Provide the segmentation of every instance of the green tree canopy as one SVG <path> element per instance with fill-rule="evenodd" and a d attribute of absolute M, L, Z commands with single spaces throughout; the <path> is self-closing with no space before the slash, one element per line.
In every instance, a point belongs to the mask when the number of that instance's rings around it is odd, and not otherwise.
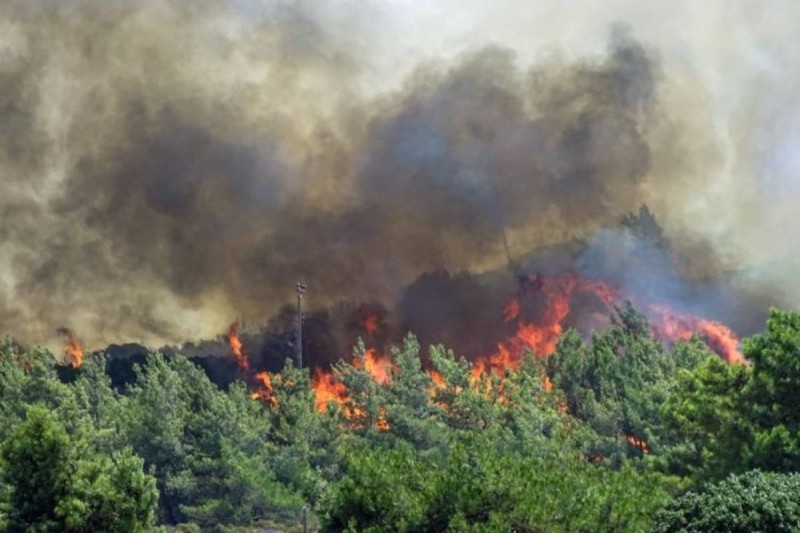
<path fill-rule="evenodd" d="M 109 456 L 98 454 L 78 435 L 70 435 L 56 415 L 43 406 L 30 407 L 25 421 L 16 427 L 2 447 L 3 479 L 9 490 L 9 511 L 7 525 L 9 531 L 137 532 L 152 526 L 157 495 L 155 479 L 143 472 L 143 462 L 128 450 Z"/>
<path fill-rule="evenodd" d="M 719 483 L 709 485 L 702 493 L 691 492 L 672 501 L 656 517 L 655 531 L 662 533 L 684 532 L 689 533 L 715 533 L 786 532 L 800 530 L 800 474 L 785 474 L 765 473 L 757 470 L 730 477 Z"/>

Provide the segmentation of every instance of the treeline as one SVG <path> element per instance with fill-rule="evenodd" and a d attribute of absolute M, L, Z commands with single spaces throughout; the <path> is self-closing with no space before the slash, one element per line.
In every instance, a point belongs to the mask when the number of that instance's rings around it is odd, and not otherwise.
<path fill-rule="evenodd" d="M 136 380 L 118 389 L 112 387 L 103 357 L 90 357 L 72 380 L 60 380 L 54 356 L 41 348 L 24 353 L 8 338 L 0 347 L 0 526 L 7 531 L 146 531 L 158 527 L 218 531 L 265 527 L 296 531 L 303 507 L 310 511 L 312 527 L 332 531 L 788 531 L 800 529 L 800 440 L 800 314 L 773 311 L 765 332 L 743 342 L 748 365 L 727 365 L 698 339 L 667 349 L 652 336 L 645 318 L 629 307 L 618 310 L 612 325 L 585 343 L 574 330 L 563 335 L 554 354 L 543 362 L 528 358 L 518 370 L 473 378 L 471 365 L 439 346 L 422 353 L 413 335 L 392 351 L 397 366 L 388 382 L 379 385 L 360 367 L 340 362 L 334 371 L 350 393 L 345 403 L 317 413 L 308 372 L 288 366 L 272 378 L 272 394 L 254 398 L 241 382 L 222 392 L 190 360 L 152 355 L 136 369 Z"/>

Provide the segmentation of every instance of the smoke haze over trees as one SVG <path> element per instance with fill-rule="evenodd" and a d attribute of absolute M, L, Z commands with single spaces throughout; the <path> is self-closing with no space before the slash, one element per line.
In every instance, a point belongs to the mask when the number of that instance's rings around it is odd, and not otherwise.
<path fill-rule="evenodd" d="M 451 6 L 445 1 L 412 11 L 402 2 L 337 8 L 310 2 L 139 0 L 122 4 L 82 0 L 68 3 L 10 1 L 0 8 L 0 108 L 3 118 L 0 134 L 0 328 L 27 342 L 58 343 L 57 327 L 71 327 L 93 348 L 130 339 L 156 346 L 216 335 L 236 316 L 262 321 L 288 300 L 293 283 L 301 277 L 312 286 L 317 307 L 341 299 L 378 299 L 393 307 L 401 290 L 425 271 L 496 268 L 505 262 L 504 238 L 514 255 L 572 238 L 585 239 L 645 202 L 654 209 L 692 278 L 713 278 L 733 269 L 736 283 L 774 303 L 793 304 L 794 287 L 775 290 L 796 247 L 769 254 L 773 230 L 797 192 L 784 178 L 793 164 L 783 146 L 791 142 L 791 114 L 752 141 L 739 162 L 730 160 L 729 143 L 748 143 L 735 122 L 740 111 L 719 114 L 718 102 L 737 104 L 708 80 L 707 58 L 690 39 L 683 48 L 652 28 L 654 21 L 622 2 L 592 22 L 592 8 L 571 23 L 585 26 L 585 37 L 556 31 L 571 27 L 560 12 L 521 11 L 530 26 L 528 42 L 504 13 L 482 4 Z M 732 27 L 753 30 L 743 42 L 781 65 L 792 53 L 766 38 L 762 22 L 742 7 L 723 10 Z M 407 44 L 397 41 L 405 28 L 428 28 L 439 9 L 461 13 L 430 36 Z M 762 88 L 779 102 L 789 97 L 765 79 L 731 78 L 743 95 Z M 505 29 L 485 39 L 462 33 L 471 25 Z M 710 16 L 700 24 L 724 45 L 720 21 Z M 769 117 L 758 101 L 741 113 Z M 744 55 L 744 72 L 767 68 Z M 678 7 L 662 23 L 678 24 L 684 15 Z M 763 197 L 773 201 L 766 215 L 758 202 Z"/>

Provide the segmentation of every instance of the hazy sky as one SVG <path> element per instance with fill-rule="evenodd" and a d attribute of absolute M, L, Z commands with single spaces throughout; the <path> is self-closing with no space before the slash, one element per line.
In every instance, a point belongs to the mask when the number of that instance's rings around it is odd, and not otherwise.
<path fill-rule="evenodd" d="M 682 215 L 701 224 L 703 233 L 712 237 L 721 250 L 776 275 L 782 272 L 790 279 L 793 265 L 800 265 L 800 219 L 796 215 L 800 191 L 800 3 L 791 0 L 763 2 L 729 1 L 556 1 L 506 2 L 444 0 L 432 1 L 395 0 L 367 3 L 384 23 L 375 25 L 371 34 L 381 44 L 375 57 L 369 84 L 381 87 L 391 86 L 421 58 L 449 58 L 475 47 L 491 43 L 512 48 L 521 64 L 532 64 L 550 54 L 564 54 L 577 58 L 603 53 L 609 26 L 620 21 L 629 24 L 635 36 L 659 55 L 665 76 L 661 99 L 690 102 L 683 111 L 680 104 L 670 108 L 671 118 L 696 131 L 697 151 L 711 149 L 720 159 L 703 169 L 715 176 L 691 201 L 681 204 Z"/>

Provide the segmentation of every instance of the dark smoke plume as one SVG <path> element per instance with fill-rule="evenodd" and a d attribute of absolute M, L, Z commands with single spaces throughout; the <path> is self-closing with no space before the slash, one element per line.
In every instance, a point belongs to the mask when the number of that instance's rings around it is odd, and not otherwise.
<path fill-rule="evenodd" d="M 0 9 L 4 31 L 0 71 L 0 329 L 28 342 L 51 339 L 57 325 L 69 324 L 90 347 L 129 339 L 152 344 L 214 336 L 239 315 L 251 320 L 269 316 L 290 300 L 295 280 L 305 280 L 317 306 L 341 299 L 394 302 L 405 286 L 426 271 L 496 267 L 506 260 L 503 241 L 510 242 L 512 254 L 566 238 L 585 237 L 641 205 L 654 148 L 648 133 L 660 119 L 658 89 L 661 70 L 652 53 L 623 29 L 612 30 L 605 55 L 586 61 L 549 60 L 530 69 L 517 65 L 513 51 L 493 46 L 468 53 L 453 62 L 420 65 L 394 93 L 369 96 L 360 83 L 360 47 L 329 26 L 312 3 L 264 3 L 173 0 L 40 2 L 8 1 Z"/>

